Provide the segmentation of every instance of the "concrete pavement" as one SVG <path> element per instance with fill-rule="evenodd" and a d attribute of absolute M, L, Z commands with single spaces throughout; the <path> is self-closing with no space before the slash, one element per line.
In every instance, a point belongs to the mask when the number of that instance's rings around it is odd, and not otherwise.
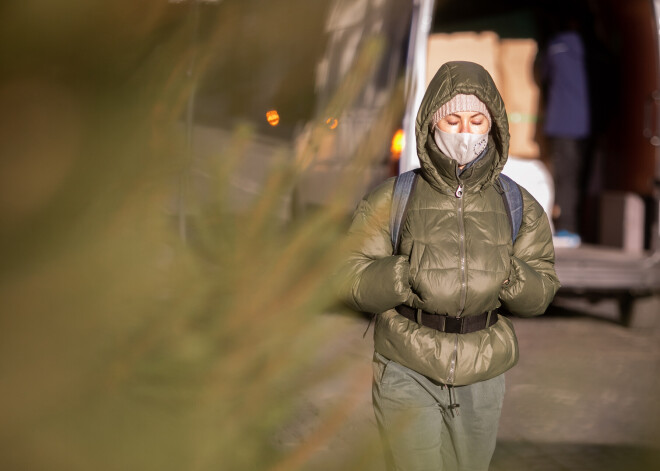
<path fill-rule="evenodd" d="M 617 307 L 606 302 L 575 307 L 575 300 L 564 304 L 559 300 L 545 316 L 529 319 L 513 318 L 519 338 L 521 356 L 519 364 L 507 373 L 507 391 L 498 436 L 498 445 L 491 464 L 491 471 L 568 471 L 660 470 L 660 410 L 658 398 L 660 363 L 660 311 L 657 324 L 643 329 L 629 329 L 618 324 Z M 365 470 L 384 469 L 377 450 L 377 432 L 370 401 L 370 364 L 372 352 L 372 330 L 362 338 L 367 321 L 363 318 L 330 315 L 321 321 L 339 333 L 316 362 L 319 369 L 334 364 L 350 365 L 340 374 L 330 376 L 302 395 L 300 410 L 300 419 L 283 431 L 280 441 L 287 448 L 312 439 L 318 446 L 308 456 L 308 470 L 340 469 L 341 457 L 355 453 L 354 443 L 374 443 L 370 456 L 364 449 Z"/>
<path fill-rule="evenodd" d="M 553 306 L 544 317 L 514 320 L 520 343 L 521 355 L 519 364 L 507 374 L 507 393 L 498 436 L 498 447 L 492 463 L 492 470 L 660 470 L 660 437 L 658 395 L 660 364 L 660 332 L 659 328 L 629 329 L 617 324 L 616 306 L 604 302 L 596 306 L 590 306 L 591 315 Z"/>

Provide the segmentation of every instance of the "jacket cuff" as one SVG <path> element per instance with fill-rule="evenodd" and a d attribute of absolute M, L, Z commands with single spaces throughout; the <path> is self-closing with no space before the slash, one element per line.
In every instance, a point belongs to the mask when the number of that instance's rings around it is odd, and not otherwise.
<path fill-rule="evenodd" d="M 403 256 L 389 256 L 384 258 L 373 261 L 360 277 L 360 281 L 353 294 L 356 304 L 364 311 L 376 313 L 383 312 L 405 302 L 411 294 L 410 275 L 410 266 L 408 260 Z"/>
<path fill-rule="evenodd" d="M 546 283 L 552 284 L 549 280 L 545 280 L 543 274 L 537 272 L 522 260 L 512 257 L 512 269 L 510 275 L 512 278 L 509 284 L 500 293 L 500 299 L 505 308 L 514 314 L 524 317 L 539 315 L 543 313 L 554 295 L 554 289 L 551 296 L 547 296 L 552 286 L 546 286 Z"/>

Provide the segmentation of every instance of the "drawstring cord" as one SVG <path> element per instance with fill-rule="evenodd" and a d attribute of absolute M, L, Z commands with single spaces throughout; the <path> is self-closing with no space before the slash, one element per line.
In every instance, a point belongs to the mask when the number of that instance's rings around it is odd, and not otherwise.
<path fill-rule="evenodd" d="M 455 390 L 452 395 L 453 386 L 446 384 L 448 385 L 440 385 L 441 390 L 446 386 L 448 391 L 449 397 L 449 404 L 446 410 L 440 403 L 436 403 L 444 416 L 448 409 L 451 414 L 453 418 L 460 414 L 458 409 L 461 405 L 455 402 Z"/>
<path fill-rule="evenodd" d="M 452 393 L 452 389 L 453 391 L 454 387 L 450 385 L 447 385 L 448 390 L 449 394 L 449 405 L 448 407 L 453 417 L 457 416 L 455 415 L 460 415 L 458 409 L 461 405 L 457 403 L 455 401 L 455 390 L 453 395 Z"/>
<path fill-rule="evenodd" d="M 369 322 L 366 329 L 365 330 L 363 334 L 363 338 L 365 338 L 366 335 L 376 315 L 377 314 L 372 314 L 372 315 L 369 320 Z"/>

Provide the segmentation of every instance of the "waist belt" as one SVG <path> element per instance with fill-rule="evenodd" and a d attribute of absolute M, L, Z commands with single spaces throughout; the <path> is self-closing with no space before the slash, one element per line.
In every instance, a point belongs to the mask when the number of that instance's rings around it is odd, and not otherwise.
<path fill-rule="evenodd" d="M 454 317 L 429 313 L 425 311 L 421 311 L 418 317 L 418 310 L 405 305 L 399 305 L 395 309 L 401 315 L 424 326 L 448 333 L 459 333 L 463 334 L 477 331 L 491 326 L 497 322 L 498 318 L 498 311 L 496 310 L 473 316 L 459 317 Z"/>

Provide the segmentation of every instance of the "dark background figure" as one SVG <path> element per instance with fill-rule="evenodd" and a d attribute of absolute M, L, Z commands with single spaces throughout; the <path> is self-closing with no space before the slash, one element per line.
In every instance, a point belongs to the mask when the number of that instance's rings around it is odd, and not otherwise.
<path fill-rule="evenodd" d="M 575 15 L 557 17 L 554 31 L 549 38 L 541 59 L 541 77 L 545 102 L 545 117 L 543 127 L 555 182 L 555 229 L 558 236 L 574 237 L 580 234 L 581 205 L 584 195 L 584 175 L 587 158 L 588 141 L 591 131 L 590 103 L 585 46 L 579 30 L 579 23 Z"/>

